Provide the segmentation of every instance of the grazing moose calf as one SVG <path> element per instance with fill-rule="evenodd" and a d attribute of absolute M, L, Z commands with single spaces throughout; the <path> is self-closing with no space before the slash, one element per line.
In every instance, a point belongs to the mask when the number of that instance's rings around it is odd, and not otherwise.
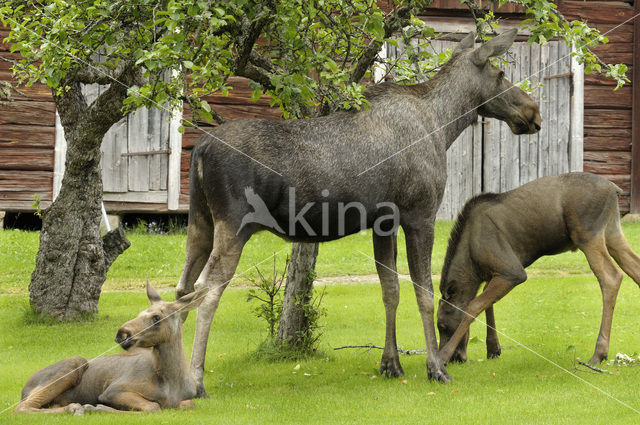
<path fill-rule="evenodd" d="M 603 302 L 603 314 L 595 351 L 589 363 L 596 364 L 607 358 L 613 311 L 622 275 L 610 257 L 640 286 L 640 258 L 630 249 L 620 226 L 618 203 L 619 188 L 608 180 L 589 173 L 570 173 L 564 175 L 540 178 L 511 191 L 499 194 L 488 193 L 479 195 L 469 200 L 463 208 L 452 231 L 443 268 L 440 287 L 441 295 L 437 318 L 440 335 L 440 353 L 443 361 L 465 361 L 469 325 L 477 315 L 487 309 L 487 357 L 498 357 L 500 352 L 492 305 L 527 278 L 525 268 L 540 257 L 580 249 L 585 255 L 591 269 L 597 278 L 602 292 Z M 481 283 L 488 282 L 483 292 L 476 296 Z"/>
<path fill-rule="evenodd" d="M 86 411 L 119 412 L 123 410 L 156 411 L 162 408 L 184 408 L 193 406 L 192 398 L 196 395 L 196 384 L 188 370 L 182 347 L 182 325 L 179 312 L 195 309 L 204 296 L 204 292 L 194 292 L 174 302 L 164 302 L 156 290 L 147 281 L 147 295 L 152 305 L 120 328 L 115 339 L 128 352 L 99 357 L 89 360 L 79 357 L 68 358 L 36 372 L 27 382 L 22 392 L 21 401 L 14 412 L 38 412 L 51 413 L 68 412 L 80 414 Z"/>

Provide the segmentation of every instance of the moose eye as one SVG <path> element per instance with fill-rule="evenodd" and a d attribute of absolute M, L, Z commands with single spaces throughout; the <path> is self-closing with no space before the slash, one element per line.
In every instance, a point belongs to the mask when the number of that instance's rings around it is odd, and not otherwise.
<path fill-rule="evenodd" d="M 158 323 L 162 320 L 162 317 L 158 315 L 154 315 L 152 319 L 154 324 L 154 325 Z"/>

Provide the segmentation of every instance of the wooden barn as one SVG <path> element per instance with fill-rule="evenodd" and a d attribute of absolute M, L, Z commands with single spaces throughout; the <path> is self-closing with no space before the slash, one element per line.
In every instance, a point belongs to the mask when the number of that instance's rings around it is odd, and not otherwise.
<path fill-rule="evenodd" d="M 579 65 L 571 60 L 569 47 L 555 40 L 544 46 L 530 46 L 522 41 L 516 42 L 513 51 L 515 65 L 506 69 L 509 78 L 516 81 L 527 76 L 542 87 L 534 92 L 543 114 L 543 129 L 538 135 L 517 137 L 510 134 L 504 125 L 494 120 L 483 120 L 468 129 L 452 147 L 449 157 L 449 186 L 440 214 L 440 218 L 452 218 L 466 198 L 477 192 L 508 190 L 539 176 L 581 169 L 605 176 L 624 190 L 620 208 L 624 212 L 640 212 L 640 67 L 634 65 L 640 62 L 640 18 L 632 19 L 640 10 L 640 0 L 588 1 L 573 0 L 557 2 L 560 11 L 569 19 L 584 19 L 604 33 L 611 42 L 596 50 L 604 62 L 628 64 L 632 82 L 614 93 L 615 84 L 603 75 L 584 75 Z M 104 200 L 107 211 L 114 214 L 134 212 L 160 213 L 188 211 L 188 174 L 190 153 L 196 140 L 206 129 L 187 128 L 184 134 L 177 132 L 178 120 L 170 121 L 168 112 L 142 110 L 124 119 L 110 130 L 103 143 Z M 47 207 L 57 194 L 64 169 L 65 142 L 50 91 L 46 86 L 34 85 L 0 106 L 0 211 L 33 211 L 37 200 L 42 208 Z M 231 78 L 233 89 L 228 96 L 214 96 L 208 99 L 214 109 L 227 120 L 255 117 L 280 119 L 280 111 L 269 107 L 267 98 L 252 103 L 247 80 Z M 436 0 L 420 17 L 445 35 L 435 46 L 440 49 L 453 46 L 455 37 L 446 34 L 465 33 L 475 28 L 467 8 L 457 0 Z M 522 8 L 514 4 L 493 11 L 502 19 L 502 29 L 516 26 L 525 16 Z M 9 62 L 0 61 L 0 80 L 12 81 Z M 12 58 L 8 45 L 0 43 L 0 55 Z M 94 97 L 101 88 L 87 86 L 87 94 Z M 382 54 L 398 55 L 398 49 L 388 46 Z M 493 2 L 478 2 L 488 8 L 494 8 Z M 0 38 L 4 40 L 8 31 L 0 29 Z M 381 8 L 387 7 L 386 1 L 380 1 Z M 191 117 L 187 109 L 184 118 Z"/>

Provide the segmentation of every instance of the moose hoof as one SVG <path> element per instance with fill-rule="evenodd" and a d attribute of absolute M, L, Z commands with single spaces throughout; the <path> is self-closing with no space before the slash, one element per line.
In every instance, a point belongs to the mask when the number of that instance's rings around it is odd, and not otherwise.
<path fill-rule="evenodd" d="M 444 366 L 438 368 L 428 368 L 428 379 L 432 381 L 447 383 L 452 381 L 452 379 L 444 367 Z"/>
<path fill-rule="evenodd" d="M 198 385 L 196 394 L 196 398 L 210 398 L 210 397 L 207 393 L 204 387 L 204 385 Z"/>
<path fill-rule="evenodd" d="M 590 364 L 595 365 L 602 363 L 605 360 L 607 360 L 607 354 L 599 354 L 595 353 L 589 361 Z"/>
<path fill-rule="evenodd" d="M 382 357 L 379 374 L 390 378 L 403 376 L 404 372 L 402 368 L 398 357 L 385 358 L 384 356 Z"/>
<path fill-rule="evenodd" d="M 84 414 L 85 410 L 83 406 L 81 404 L 77 403 L 72 403 L 68 405 L 67 406 L 67 411 L 75 416 L 80 416 Z"/>
<path fill-rule="evenodd" d="M 487 359 L 497 359 L 500 357 L 501 353 L 501 349 L 499 345 L 496 347 L 487 348 Z"/>

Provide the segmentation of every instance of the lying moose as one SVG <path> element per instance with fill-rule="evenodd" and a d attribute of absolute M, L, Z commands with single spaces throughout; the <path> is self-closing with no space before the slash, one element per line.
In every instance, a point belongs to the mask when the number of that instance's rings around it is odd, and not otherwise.
<path fill-rule="evenodd" d="M 492 306 L 516 286 L 527 279 L 525 268 L 540 257 L 580 249 L 585 255 L 592 271 L 598 279 L 603 297 L 603 316 L 594 354 L 589 363 L 596 364 L 607 358 L 613 311 L 623 275 L 615 265 L 611 258 L 640 286 L 640 258 L 630 249 L 620 226 L 618 202 L 619 188 L 608 180 L 589 173 L 570 173 L 562 175 L 540 178 L 511 191 L 499 194 L 487 193 L 476 196 L 466 203 L 457 219 L 451 234 L 441 277 L 440 289 L 442 296 L 439 305 L 437 319 L 440 336 L 440 354 L 443 361 L 465 361 L 469 324 L 485 309 L 487 317 L 487 357 L 499 357 L 500 351 Z M 488 282 L 483 292 L 476 296 L 481 283 Z"/>
<path fill-rule="evenodd" d="M 128 352 L 93 358 L 89 360 L 79 357 L 68 358 L 36 372 L 27 382 L 22 392 L 21 401 L 14 412 L 36 412 L 53 413 L 66 412 L 81 414 L 87 411 L 119 412 L 123 410 L 156 411 L 162 408 L 184 408 L 193 407 L 192 399 L 196 394 L 196 384 L 188 369 L 182 347 L 182 323 L 179 312 L 195 309 L 204 297 L 203 291 L 191 293 L 174 302 L 164 302 L 156 290 L 147 282 L 147 295 L 152 305 L 133 319 L 125 323 L 117 332 L 116 341 Z"/>

